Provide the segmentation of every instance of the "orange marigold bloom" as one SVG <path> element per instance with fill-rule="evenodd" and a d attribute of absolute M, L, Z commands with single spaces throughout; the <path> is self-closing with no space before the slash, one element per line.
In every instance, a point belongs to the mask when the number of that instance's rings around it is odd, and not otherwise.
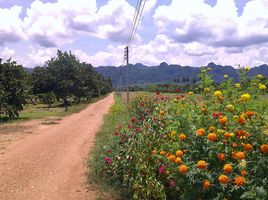
<path fill-rule="evenodd" d="M 206 161 L 202 160 L 200 160 L 199 162 L 198 160 L 197 167 L 200 169 L 205 169 L 207 165 Z"/>
<path fill-rule="evenodd" d="M 218 178 L 218 179 L 221 184 L 225 184 L 229 182 L 229 177 L 225 175 L 220 175 Z"/>
<path fill-rule="evenodd" d="M 247 132 L 244 130 L 237 130 L 236 132 L 236 136 L 238 136 L 238 137 L 247 135 Z"/>
<path fill-rule="evenodd" d="M 246 121 L 244 117 L 239 117 L 237 121 L 238 124 L 243 125 L 247 122 Z"/>
<path fill-rule="evenodd" d="M 218 137 L 215 133 L 211 133 L 207 136 L 208 140 L 216 142 L 214 141 L 217 141 Z"/>
<path fill-rule="evenodd" d="M 241 173 L 242 176 L 246 176 L 247 175 L 247 171 L 246 170 L 242 170 Z"/>
<path fill-rule="evenodd" d="M 231 134 L 229 132 L 225 132 L 224 135 L 225 138 L 227 138 L 231 137 Z"/>
<path fill-rule="evenodd" d="M 197 136 L 204 136 L 205 132 L 205 129 L 203 128 L 201 128 L 196 131 Z"/>
<path fill-rule="evenodd" d="M 246 111 L 245 113 L 250 120 L 252 117 L 253 116 L 257 113 L 253 111 Z"/>
<path fill-rule="evenodd" d="M 186 135 L 182 133 L 179 135 L 179 139 L 182 141 L 186 140 Z"/>
<path fill-rule="evenodd" d="M 208 189 L 210 186 L 211 185 L 209 179 L 208 181 L 207 179 L 203 181 L 203 187 L 204 189 Z"/>
<path fill-rule="evenodd" d="M 153 151 L 152 149 L 152 154 L 155 154 L 153 155 L 157 154 L 157 150 L 155 148 Z"/>
<path fill-rule="evenodd" d="M 223 167 L 223 171 L 226 173 L 231 173 L 233 169 L 232 165 L 230 164 L 225 164 Z"/>
<path fill-rule="evenodd" d="M 223 161 L 225 158 L 225 154 L 223 153 L 219 153 L 217 156 L 219 160 Z"/>
<path fill-rule="evenodd" d="M 160 151 L 160 155 L 164 156 L 165 154 L 166 156 L 166 152 L 164 151 Z"/>
<path fill-rule="evenodd" d="M 262 153 L 267 154 L 268 152 L 268 144 L 263 144 L 262 146 L 261 144 L 260 150 Z"/>
<path fill-rule="evenodd" d="M 176 156 L 174 155 L 170 155 L 169 157 L 168 155 L 168 160 L 171 162 L 175 162 L 176 158 Z"/>
<path fill-rule="evenodd" d="M 210 126 L 209 128 L 209 132 L 214 132 L 216 130 L 214 126 Z"/>
<path fill-rule="evenodd" d="M 165 173 L 168 175 L 170 174 L 170 171 L 168 170 L 167 169 Z"/>
<path fill-rule="evenodd" d="M 233 148 L 237 148 L 239 146 L 235 143 L 233 143 L 232 146 Z"/>
<path fill-rule="evenodd" d="M 241 160 L 245 158 L 245 153 L 243 152 L 237 152 L 235 155 L 236 159 Z"/>
<path fill-rule="evenodd" d="M 237 186 L 241 186 L 245 184 L 245 182 L 246 182 L 244 177 L 242 176 L 237 176 L 234 181 L 234 182 Z"/>
<path fill-rule="evenodd" d="M 185 165 L 181 165 L 178 167 L 178 171 L 182 174 L 186 174 L 186 173 L 188 169 L 189 168 Z"/>
<path fill-rule="evenodd" d="M 222 116 L 218 118 L 219 123 L 223 125 L 225 125 L 226 124 L 228 120 L 227 117 L 222 117 Z"/>
<path fill-rule="evenodd" d="M 184 154 L 182 150 L 178 150 L 177 152 L 176 150 L 176 156 L 180 157 L 184 155 L 182 154 Z"/>
<path fill-rule="evenodd" d="M 243 144 L 244 151 L 249 152 L 253 150 L 253 146 L 250 144 Z"/>
<path fill-rule="evenodd" d="M 179 157 L 177 157 L 175 161 L 175 163 L 180 164 L 182 161 L 183 160 Z"/>

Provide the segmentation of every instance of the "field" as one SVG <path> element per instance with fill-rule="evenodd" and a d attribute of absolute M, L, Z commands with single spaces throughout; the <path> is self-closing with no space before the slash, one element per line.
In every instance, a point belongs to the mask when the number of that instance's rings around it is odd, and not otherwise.
<path fill-rule="evenodd" d="M 268 178 L 268 162 L 267 105 L 266 87 L 263 83 L 263 78 L 260 74 L 247 82 L 233 83 L 228 77 L 221 85 L 215 86 L 211 85 L 210 78 L 207 70 L 203 70 L 200 76 L 201 94 L 195 94 L 192 90 L 185 94 L 168 94 L 130 93 L 131 103 L 124 108 L 115 113 L 112 112 L 110 118 L 104 124 L 109 124 L 105 129 L 105 140 L 99 143 L 89 166 L 93 168 L 95 178 L 105 185 L 115 186 L 115 191 L 124 199 L 253 199 L 264 200 L 268 198 L 268 191 L 266 185 Z M 121 94 L 124 102 L 126 94 Z M 125 118 L 119 118 L 122 114 Z"/>

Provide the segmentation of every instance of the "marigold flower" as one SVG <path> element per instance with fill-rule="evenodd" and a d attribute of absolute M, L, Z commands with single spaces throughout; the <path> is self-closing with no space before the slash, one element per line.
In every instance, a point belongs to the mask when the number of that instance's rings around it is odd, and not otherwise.
<path fill-rule="evenodd" d="M 184 153 L 183 152 L 182 150 L 178 150 L 177 152 L 176 150 L 176 156 L 178 157 L 182 157 Z"/>
<path fill-rule="evenodd" d="M 218 137 L 215 133 L 211 133 L 207 136 L 208 140 L 209 140 L 213 142 L 217 141 Z"/>
<path fill-rule="evenodd" d="M 209 93 L 210 91 L 211 90 L 207 87 L 205 88 L 204 89 L 204 93 Z"/>
<path fill-rule="evenodd" d="M 247 122 L 246 121 L 244 117 L 239 117 L 237 121 L 238 124 L 243 125 Z"/>
<path fill-rule="evenodd" d="M 230 164 L 225 164 L 223 167 L 223 171 L 226 173 L 231 173 L 233 169 L 232 165 Z"/>
<path fill-rule="evenodd" d="M 242 176 L 237 176 L 234 181 L 234 182 L 237 186 L 241 186 L 245 184 L 245 182 L 246 182 L 244 177 Z"/>
<path fill-rule="evenodd" d="M 258 86 L 260 90 L 265 90 L 266 88 L 267 87 L 263 84 L 259 84 L 259 86 Z"/>
<path fill-rule="evenodd" d="M 175 161 L 175 163 L 180 164 L 182 161 L 181 157 L 177 157 Z"/>
<path fill-rule="evenodd" d="M 223 161 L 225 158 L 225 154 L 223 153 L 219 153 L 217 156 L 219 160 Z"/>
<path fill-rule="evenodd" d="M 204 136 L 205 132 L 205 129 L 203 128 L 201 128 L 196 131 L 197 136 Z"/>
<path fill-rule="evenodd" d="M 226 74 L 224 74 L 224 78 L 227 79 L 228 77 L 228 75 Z"/>
<path fill-rule="evenodd" d="M 231 137 L 231 133 L 227 132 L 225 132 L 224 135 L 225 138 L 227 138 Z"/>
<path fill-rule="evenodd" d="M 160 155 L 164 156 L 165 154 L 166 156 L 166 152 L 164 151 L 160 151 Z"/>
<path fill-rule="evenodd" d="M 209 132 L 214 132 L 215 131 L 215 127 L 214 126 L 210 126 L 209 128 Z"/>
<path fill-rule="evenodd" d="M 168 155 L 168 160 L 171 162 L 175 162 L 176 158 L 176 156 L 174 155 L 170 155 L 169 157 Z"/>
<path fill-rule="evenodd" d="M 223 125 L 225 125 L 226 124 L 228 120 L 227 117 L 222 117 L 222 116 L 218 118 L 219 123 Z"/>
<path fill-rule="evenodd" d="M 246 111 L 245 113 L 248 118 L 251 119 L 252 117 L 253 116 L 257 113 L 253 111 Z"/>
<path fill-rule="evenodd" d="M 155 148 L 153 151 L 152 149 L 152 154 L 155 154 L 153 155 L 157 154 L 157 150 Z"/>
<path fill-rule="evenodd" d="M 263 77 L 263 75 L 262 74 L 258 74 L 257 77 L 257 78 L 262 79 Z"/>
<path fill-rule="evenodd" d="M 202 160 L 200 160 L 199 162 L 198 160 L 197 167 L 197 168 L 202 169 L 206 169 L 207 164 L 206 161 Z"/>
<path fill-rule="evenodd" d="M 262 153 L 267 154 L 268 152 L 268 144 L 263 144 L 262 146 L 261 144 L 260 150 Z"/>
<path fill-rule="evenodd" d="M 243 94 L 242 94 L 240 99 L 241 99 L 242 102 L 246 102 L 250 100 L 251 98 L 251 96 L 247 93 Z"/>
<path fill-rule="evenodd" d="M 237 148 L 238 146 L 238 144 L 234 143 L 232 145 L 233 148 Z"/>
<path fill-rule="evenodd" d="M 221 97 L 222 96 L 222 92 L 218 90 L 214 92 L 214 96 L 217 97 Z"/>
<path fill-rule="evenodd" d="M 170 133 L 171 138 L 172 137 L 175 137 L 177 132 L 174 130 Z"/>
<path fill-rule="evenodd" d="M 170 174 L 170 171 L 168 170 L 167 169 L 165 173 L 168 175 Z"/>
<path fill-rule="evenodd" d="M 246 170 L 242 170 L 241 173 L 242 176 L 246 176 L 247 175 L 247 171 Z"/>
<path fill-rule="evenodd" d="M 193 95 L 193 93 L 194 92 L 190 91 L 189 90 L 188 95 Z"/>
<path fill-rule="evenodd" d="M 234 106 L 232 104 L 228 104 L 226 107 L 226 109 L 230 112 L 232 112 L 234 110 Z"/>
<path fill-rule="evenodd" d="M 220 175 L 218 178 L 218 179 L 221 184 L 225 184 L 229 182 L 229 177 L 225 175 Z"/>
<path fill-rule="evenodd" d="M 160 114 L 162 117 L 165 113 L 165 111 L 161 110 L 160 113 Z"/>
<path fill-rule="evenodd" d="M 247 65 L 245 68 L 246 71 L 249 71 L 250 69 L 249 65 L 248 67 Z"/>
<path fill-rule="evenodd" d="M 185 165 L 181 165 L 178 167 L 178 171 L 182 174 L 186 174 L 186 173 L 188 169 L 189 168 Z"/>
<path fill-rule="evenodd" d="M 208 189 L 210 186 L 211 185 L 209 179 L 208 181 L 207 179 L 203 181 L 203 189 Z"/>
<path fill-rule="evenodd" d="M 235 156 L 236 156 L 236 159 L 241 160 L 245 158 L 245 153 L 243 152 L 237 152 Z"/>
<path fill-rule="evenodd" d="M 235 87 L 239 89 L 240 88 L 240 84 L 238 82 L 237 84 L 236 82 Z"/>
<path fill-rule="evenodd" d="M 186 135 L 182 133 L 179 135 L 179 139 L 182 141 L 186 140 Z"/>
<path fill-rule="evenodd" d="M 250 144 L 243 144 L 244 151 L 249 152 L 253 150 L 253 146 Z"/>

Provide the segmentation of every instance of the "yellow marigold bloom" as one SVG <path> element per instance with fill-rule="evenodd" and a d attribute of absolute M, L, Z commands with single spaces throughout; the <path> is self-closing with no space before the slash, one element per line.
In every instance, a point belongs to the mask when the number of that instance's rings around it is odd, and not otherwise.
<path fill-rule="evenodd" d="M 235 87 L 239 89 L 241 85 L 238 83 L 237 84 L 236 82 Z"/>
<path fill-rule="evenodd" d="M 230 164 L 225 164 L 223 167 L 223 171 L 226 173 L 231 173 L 233 169 L 232 165 Z"/>
<path fill-rule="evenodd" d="M 230 112 L 234 110 L 234 106 L 232 104 L 228 104 L 226 107 L 226 109 Z"/>
<path fill-rule="evenodd" d="M 259 87 L 260 90 L 265 90 L 266 88 L 267 87 L 263 84 L 260 84 Z"/>
<path fill-rule="evenodd" d="M 207 71 L 211 71 L 211 68 L 207 68 Z"/>
<path fill-rule="evenodd" d="M 234 181 L 234 182 L 237 186 L 241 186 L 245 184 L 245 182 L 246 182 L 244 177 L 240 176 L 237 176 Z"/>
<path fill-rule="evenodd" d="M 227 79 L 228 77 L 228 75 L 226 74 L 224 74 L 224 78 Z"/>
<path fill-rule="evenodd" d="M 206 71 L 205 69 L 200 72 L 204 73 L 206 72 Z"/>
<path fill-rule="evenodd" d="M 165 173 L 168 175 L 170 174 L 170 171 L 168 170 L 167 169 Z"/>
<path fill-rule="evenodd" d="M 162 116 L 165 114 L 165 113 L 166 112 L 161 110 L 159 114 Z"/>
<path fill-rule="evenodd" d="M 215 127 L 214 126 L 210 126 L 209 128 L 209 132 L 214 132 L 215 131 Z"/>
<path fill-rule="evenodd" d="M 174 129 L 170 134 L 171 137 L 175 137 L 176 135 L 176 131 Z"/>
<path fill-rule="evenodd" d="M 207 165 L 206 161 L 202 160 L 200 160 L 199 162 L 198 160 L 197 167 L 197 168 L 202 169 L 206 169 Z"/>
<path fill-rule="evenodd" d="M 258 74 L 257 77 L 257 78 L 262 79 L 263 77 L 263 75 L 262 74 Z"/>
<path fill-rule="evenodd" d="M 155 154 L 153 155 L 157 154 L 157 150 L 155 148 L 153 151 L 152 149 L 152 154 Z"/>
<path fill-rule="evenodd" d="M 246 71 L 249 71 L 250 69 L 249 65 L 248 67 L 247 65 L 245 68 Z"/>
<path fill-rule="evenodd" d="M 245 160 L 243 160 L 239 163 L 240 167 L 245 168 L 247 164 Z"/>
<path fill-rule="evenodd" d="M 205 89 L 204 87 L 204 93 L 209 93 L 210 91 L 210 89 L 206 87 Z"/>
<path fill-rule="evenodd" d="M 222 95 L 223 95 L 221 91 L 218 90 L 214 92 L 214 96 L 217 97 L 222 97 Z"/>
<path fill-rule="evenodd" d="M 189 90 L 188 95 L 193 95 L 193 93 L 194 92 L 190 91 Z"/>
<path fill-rule="evenodd" d="M 225 184 L 229 182 L 229 177 L 225 175 L 220 175 L 218 179 L 221 184 Z"/>
<path fill-rule="evenodd" d="M 210 186 L 211 185 L 209 180 L 204 180 L 203 183 L 203 189 L 208 189 Z"/>
<path fill-rule="evenodd" d="M 246 102 L 250 100 L 251 98 L 251 96 L 247 93 L 243 94 L 242 94 L 240 99 L 242 100 L 240 101 Z"/>

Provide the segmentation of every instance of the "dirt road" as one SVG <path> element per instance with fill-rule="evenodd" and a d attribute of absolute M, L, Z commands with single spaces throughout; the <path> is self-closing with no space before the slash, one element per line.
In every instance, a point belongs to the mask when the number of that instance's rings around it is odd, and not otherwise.
<path fill-rule="evenodd" d="M 79 113 L 66 117 L 57 124 L 40 129 L 38 133 L 31 134 L 22 139 L 9 144 L 4 154 L 0 154 L 0 200 L 75 200 L 94 199 L 94 191 L 87 191 L 85 181 L 86 181 L 85 172 L 86 172 L 85 161 L 89 150 L 94 144 L 94 137 L 103 122 L 103 118 L 114 101 L 112 94 L 104 99 L 90 105 L 84 110 Z"/>

